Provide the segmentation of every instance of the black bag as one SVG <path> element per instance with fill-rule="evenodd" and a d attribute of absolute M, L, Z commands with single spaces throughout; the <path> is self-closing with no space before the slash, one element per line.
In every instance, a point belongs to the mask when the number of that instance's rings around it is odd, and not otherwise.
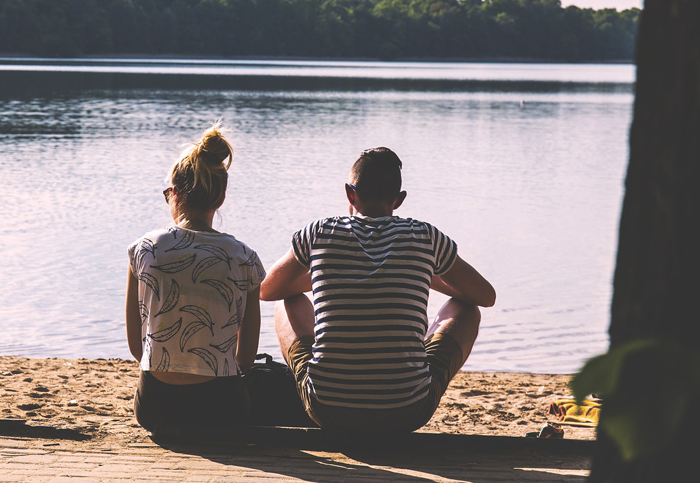
<path fill-rule="evenodd" d="M 243 373 L 243 381 L 249 393 L 251 405 L 250 420 L 250 425 L 271 426 L 304 427 L 317 427 L 316 423 L 307 416 L 297 391 L 294 376 L 290 368 L 285 364 L 274 361 L 269 354 L 256 354 L 256 361 L 248 370 Z M 263 358 L 265 362 L 256 362 Z"/>

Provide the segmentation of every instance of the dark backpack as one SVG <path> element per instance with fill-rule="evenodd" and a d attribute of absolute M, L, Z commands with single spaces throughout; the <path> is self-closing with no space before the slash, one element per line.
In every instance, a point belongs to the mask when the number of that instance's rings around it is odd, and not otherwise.
<path fill-rule="evenodd" d="M 250 424 L 262 426 L 313 427 L 317 427 L 316 423 L 307 416 L 297 391 L 295 378 L 291 370 L 286 364 L 273 361 L 272 356 L 264 354 L 256 354 L 256 361 L 243 375 L 243 381 L 249 393 L 251 405 L 250 416 Z M 265 359 L 262 363 L 257 361 Z"/>

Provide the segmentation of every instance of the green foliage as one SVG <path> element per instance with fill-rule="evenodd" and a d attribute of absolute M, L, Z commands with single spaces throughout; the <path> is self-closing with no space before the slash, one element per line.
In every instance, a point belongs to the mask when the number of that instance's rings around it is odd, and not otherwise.
<path fill-rule="evenodd" d="M 357 58 L 512 58 L 577 61 L 632 60 L 639 12 L 636 8 L 620 12 L 610 9 L 596 11 L 574 7 L 562 8 L 559 0 L 1 0 L 0 5 L 0 52 L 32 55 L 67 56 L 122 54 L 221 56 L 267 56 Z"/>
<path fill-rule="evenodd" d="M 572 382 L 571 386 L 575 396 L 580 401 L 590 394 L 601 394 L 603 398 L 600 426 L 618 446 L 624 459 L 630 461 L 650 456 L 666 448 L 682 434 L 684 418 L 691 417 L 700 399 L 700 354 L 668 341 L 650 340 L 637 340 L 611 350 L 607 353 L 589 360 Z"/>

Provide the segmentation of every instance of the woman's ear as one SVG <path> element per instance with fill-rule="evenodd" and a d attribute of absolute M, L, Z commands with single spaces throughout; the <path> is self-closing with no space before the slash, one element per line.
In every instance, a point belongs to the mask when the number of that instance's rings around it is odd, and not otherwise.
<path fill-rule="evenodd" d="M 407 192 L 405 191 L 401 191 L 397 196 L 397 197 L 394 202 L 393 209 L 395 210 L 399 208 L 402 204 L 407 196 Z"/>

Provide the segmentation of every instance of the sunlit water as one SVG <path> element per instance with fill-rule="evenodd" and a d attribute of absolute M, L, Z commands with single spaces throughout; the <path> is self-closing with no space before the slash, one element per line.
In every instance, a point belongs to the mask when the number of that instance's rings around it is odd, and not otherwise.
<path fill-rule="evenodd" d="M 458 242 L 460 254 L 484 274 L 498 290 L 497 306 L 484 310 L 480 335 L 465 369 L 564 373 L 575 372 L 587 358 L 606 350 L 611 290 L 633 94 L 633 65 L 463 64 L 336 62 L 57 60 L 0 59 L 0 162 L 2 213 L 0 281 L 0 353 L 36 357 L 128 357 L 123 320 L 127 245 L 148 230 L 171 222 L 162 194 L 165 174 L 184 142 L 196 140 L 210 121 L 223 117 L 237 150 L 226 200 L 216 221 L 218 229 L 230 232 L 256 249 L 267 268 L 288 249 L 291 234 L 315 218 L 347 212 L 342 183 L 361 149 L 388 145 L 404 160 L 404 187 L 410 195 L 397 214 L 430 221 Z M 279 357 L 272 319 L 273 304 L 263 302 L 261 350 Z M 433 318 L 446 297 L 432 293 L 428 314 Z"/>

